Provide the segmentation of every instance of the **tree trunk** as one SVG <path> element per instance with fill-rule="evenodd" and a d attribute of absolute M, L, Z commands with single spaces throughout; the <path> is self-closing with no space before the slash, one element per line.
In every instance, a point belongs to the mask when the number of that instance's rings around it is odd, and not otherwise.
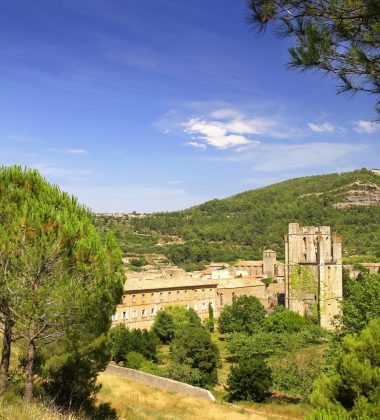
<path fill-rule="evenodd" d="M 0 367 L 0 395 L 6 392 L 8 387 L 8 374 L 10 362 L 11 350 L 12 336 L 13 322 L 10 318 L 6 317 L 4 321 L 4 331 L 3 340 L 2 353 Z"/>
<path fill-rule="evenodd" d="M 24 398 L 25 402 L 30 403 L 33 397 L 33 368 L 35 348 L 35 344 L 34 339 L 31 339 L 28 344 L 27 355 L 26 360 L 25 375 Z M 31 327 L 31 333 L 32 331 L 31 337 L 33 333 L 34 335 L 34 331 Z"/>

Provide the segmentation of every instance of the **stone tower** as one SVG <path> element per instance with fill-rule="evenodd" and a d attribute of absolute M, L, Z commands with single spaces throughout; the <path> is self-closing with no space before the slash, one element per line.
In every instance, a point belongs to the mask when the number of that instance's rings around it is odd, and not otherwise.
<path fill-rule="evenodd" d="M 271 277 L 272 278 L 276 277 L 277 273 L 276 272 L 276 262 L 277 264 L 276 252 L 270 249 L 266 249 L 268 250 L 263 251 L 263 278 L 267 278 Z"/>
<path fill-rule="evenodd" d="M 298 223 L 290 223 L 288 233 L 285 237 L 285 261 L 286 305 L 289 309 L 302 314 L 315 311 L 322 327 L 332 329 L 333 318 L 340 313 L 339 302 L 343 297 L 342 284 L 342 253 L 341 238 L 336 235 L 331 235 L 331 230 L 329 226 L 314 226 L 300 227 Z"/>

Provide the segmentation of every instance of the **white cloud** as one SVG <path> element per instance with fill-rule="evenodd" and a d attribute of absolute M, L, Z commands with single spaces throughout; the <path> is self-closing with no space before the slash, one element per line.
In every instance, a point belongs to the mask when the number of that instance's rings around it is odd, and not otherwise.
<path fill-rule="evenodd" d="M 377 122 L 365 120 L 359 120 L 354 122 L 355 125 L 354 130 L 359 133 L 364 133 L 369 134 L 373 133 L 379 129 L 380 128 L 380 124 Z"/>
<path fill-rule="evenodd" d="M 329 132 L 327 133 L 332 133 L 337 131 L 337 127 L 335 127 L 332 123 L 326 122 L 327 123 L 319 124 L 309 123 L 307 124 L 310 129 L 315 132 L 320 133 Z"/>
<path fill-rule="evenodd" d="M 88 151 L 84 149 L 66 149 L 66 152 L 70 154 L 79 155 L 88 155 Z"/>
<path fill-rule="evenodd" d="M 203 149 L 205 149 L 208 147 L 205 144 L 193 141 L 189 141 L 191 142 L 187 142 L 184 144 L 195 148 Z"/>
<path fill-rule="evenodd" d="M 219 108 L 207 114 L 207 116 L 189 118 L 187 121 L 181 123 L 183 132 L 191 135 L 195 143 L 200 144 L 206 144 L 219 149 L 226 149 L 236 147 L 240 148 L 255 143 L 260 143 L 252 137 L 265 136 L 278 139 L 293 138 L 299 135 L 301 131 L 296 128 L 288 128 L 276 117 L 268 117 L 262 116 L 252 118 L 233 108 Z"/>
<path fill-rule="evenodd" d="M 182 181 L 176 180 L 172 180 L 167 183 L 170 185 L 179 185 L 181 182 Z"/>

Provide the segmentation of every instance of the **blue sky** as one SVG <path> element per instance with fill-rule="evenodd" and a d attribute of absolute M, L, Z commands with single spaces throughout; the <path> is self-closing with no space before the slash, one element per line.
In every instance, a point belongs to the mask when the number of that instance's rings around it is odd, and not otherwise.
<path fill-rule="evenodd" d="M 375 98 L 364 95 L 336 95 L 336 82 L 315 74 L 304 74 L 286 69 L 288 40 L 280 40 L 268 33 L 258 39 L 246 23 L 246 2 L 242 0 L 79 0 L 51 1 L 3 0 L 0 18 L 0 163 L 4 165 L 21 164 L 36 168 L 50 181 L 76 196 L 95 211 L 113 212 L 126 211 L 154 211 L 182 209 L 216 197 L 220 198 L 294 177 L 380 166 L 380 127 L 373 123 Z"/>

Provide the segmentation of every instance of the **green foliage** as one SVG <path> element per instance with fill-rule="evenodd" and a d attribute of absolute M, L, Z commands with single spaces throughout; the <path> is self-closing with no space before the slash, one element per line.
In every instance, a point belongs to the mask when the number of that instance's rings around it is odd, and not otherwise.
<path fill-rule="evenodd" d="M 247 296 L 243 295 L 233 299 L 232 305 L 226 305 L 223 309 L 218 322 L 220 332 L 224 333 L 241 332 L 252 333 L 258 331 L 265 318 L 265 308 L 257 298 L 253 296 Z"/>
<path fill-rule="evenodd" d="M 107 352 L 99 349 L 99 357 L 86 358 L 87 350 L 103 346 L 103 338 L 110 326 L 110 318 L 121 296 L 124 277 L 120 252 L 112 235 L 106 235 L 102 242 L 92 222 L 92 215 L 86 208 L 78 204 L 77 200 L 45 181 L 37 171 L 14 167 L 4 168 L 0 169 L 0 267 L 0 311 L 12 324 L 13 336 L 19 337 L 27 350 L 25 369 L 25 382 L 24 397 L 28 402 L 32 397 L 32 391 L 37 349 L 54 346 L 59 342 L 59 348 L 67 352 L 62 359 L 71 364 L 78 354 L 83 354 L 86 371 L 79 369 L 76 377 L 67 374 L 65 386 L 82 388 L 81 392 L 65 395 L 70 401 L 59 400 L 63 404 L 75 405 L 74 399 L 89 396 L 93 391 L 93 381 L 99 370 L 104 368 Z M 50 389 L 61 378 L 50 373 L 43 383 Z M 46 361 L 55 353 L 45 352 Z M 87 383 L 89 390 L 84 390 Z"/>
<path fill-rule="evenodd" d="M 128 353 L 127 352 L 125 366 L 129 368 L 139 370 L 143 364 L 146 360 L 144 356 L 140 353 L 134 352 L 136 351 L 132 351 Z"/>
<path fill-rule="evenodd" d="M 169 378 L 195 386 L 204 386 L 204 379 L 200 369 L 192 367 L 186 364 L 174 363 L 170 363 L 168 369 L 167 374 Z"/>
<path fill-rule="evenodd" d="M 252 335 L 241 334 L 232 334 L 228 343 L 228 349 L 232 356 L 232 360 L 236 361 L 244 365 L 245 361 L 265 358 L 272 370 L 273 388 L 289 395 L 300 396 L 307 400 L 309 396 L 314 381 L 320 373 L 324 365 L 324 359 L 326 347 L 324 343 L 326 338 L 326 334 L 319 326 L 315 325 L 305 324 L 302 329 L 291 332 L 287 331 L 261 331 Z"/>
<path fill-rule="evenodd" d="M 270 277 L 266 278 L 264 278 L 261 280 L 265 285 L 267 287 L 274 282 L 274 279 Z"/>
<path fill-rule="evenodd" d="M 110 354 L 107 344 L 107 339 L 105 335 L 96 338 L 91 341 L 85 335 L 69 342 L 58 342 L 51 346 L 44 348 L 41 360 L 41 365 L 37 368 L 44 381 L 43 385 L 48 395 L 54 399 L 55 403 L 61 406 L 72 409 L 82 409 L 87 411 L 93 409 L 95 397 L 99 387 L 96 382 L 99 371 L 104 370 L 108 363 L 110 358 Z"/>
<path fill-rule="evenodd" d="M 380 316 L 380 274 L 367 274 L 360 280 L 351 280 L 345 287 L 345 291 L 346 297 L 342 303 L 343 313 L 343 324 L 346 332 L 351 333 L 358 333 L 373 319 Z"/>
<path fill-rule="evenodd" d="M 179 305 L 175 305 L 167 307 L 159 312 L 155 318 L 152 329 L 164 344 L 166 344 L 170 342 L 178 331 L 187 326 L 202 327 L 202 321 L 196 312 L 191 308 L 188 309 Z"/>
<path fill-rule="evenodd" d="M 167 344 L 173 339 L 175 331 L 174 321 L 172 316 L 164 310 L 158 312 L 155 318 L 153 323 L 152 330 L 158 337 L 162 343 Z"/>
<path fill-rule="evenodd" d="M 266 331 L 271 332 L 280 333 L 289 332 L 287 333 L 299 332 L 305 325 L 305 318 L 298 314 L 289 310 L 284 310 L 280 311 L 276 311 L 264 320 L 262 328 Z"/>
<path fill-rule="evenodd" d="M 260 402 L 264 401 L 268 397 L 270 388 L 272 384 L 272 372 L 270 368 L 263 359 L 258 358 L 258 359 L 245 360 L 245 361 L 235 366 L 231 366 L 231 372 L 227 381 L 228 401 L 238 401 L 242 400 Z"/>
<path fill-rule="evenodd" d="M 170 351 L 171 359 L 174 363 L 186 365 L 193 369 L 198 369 L 201 374 L 201 380 L 199 384 L 202 386 L 213 385 L 217 384 L 217 368 L 219 361 L 219 351 L 216 345 L 211 340 L 210 334 L 202 328 L 193 326 L 187 326 L 176 332 L 175 339 L 171 342 Z"/>
<path fill-rule="evenodd" d="M 142 354 L 147 360 L 156 360 L 156 355 L 158 340 L 153 331 L 149 332 L 145 330 L 136 329 L 130 330 L 121 324 L 111 329 L 109 336 L 109 343 L 111 351 L 111 358 L 117 363 L 127 361 L 127 355 L 131 352 L 136 352 Z"/>
<path fill-rule="evenodd" d="M 380 317 L 371 321 L 359 336 L 349 335 L 344 338 L 341 349 L 335 359 L 332 373 L 322 375 L 316 383 L 311 398 L 312 403 L 317 407 L 339 413 L 344 412 L 348 414 L 350 418 L 370 419 L 377 418 L 380 412 Z"/>
<path fill-rule="evenodd" d="M 357 187 L 352 183 L 358 182 L 361 189 L 371 189 L 364 184 L 375 184 L 380 187 L 380 177 L 373 172 L 364 169 L 351 172 L 298 178 L 239 194 L 223 200 L 214 200 L 183 211 L 166 213 L 158 213 L 141 218 L 135 218 L 130 221 L 134 231 L 144 234 L 159 235 L 177 235 L 185 240 L 186 244 L 165 246 L 156 252 L 165 252 L 171 262 L 181 265 L 186 261 L 200 266 L 202 261 L 223 261 L 227 262 L 238 259 L 261 259 L 263 249 L 270 247 L 276 251 L 280 259 L 284 258 L 283 235 L 287 230 L 290 220 L 304 225 L 328 225 L 344 237 L 344 251 L 346 256 L 363 254 L 363 258 L 375 256 L 380 262 L 380 206 L 355 206 L 347 208 L 334 208 L 334 204 L 344 201 L 350 191 Z"/>
<path fill-rule="evenodd" d="M 307 1 L 297 2 L 286 0 L 249 0 L 252 24 L 257 27 L 259 32 L 265 29 L 269 23 L 273 23 L 279 35 L 295 39 L 295 45 L 289 49 L 290 55 L 289 67 L 304 70 L 317 70 L 335 77 L 342 83 L 341 91 L 363 91 L 379 95 L 380 91 L 380 56 L 378 47 L 380 43 L 380 6 L 378 1 L 352 0 Z"/>
<path fill-rule="evenodd" d="M 208 313 L 209 317 L 204 321 L 205 328 L 211 333 L 214 332 L 215 325 L 214 312 L 211 303 L 209 303 L 208 308 Z"/>
<path fill-rule="evenodd" d="M 312 391 L 314 382 L 321 372 L 325 362 L 325 345 L 311 345 L 305 344 L 305 346 L 290 352 L 277 355 L 268 359 L 268 363 L 272 370 L 273 374 L 273 388 L 292 396 L 302 397 L 307 401 Z"/>
<path fill-rule="evenodd" d="M 144 257 L 140 257 L 139 259 L 131 259 L 130 264 L 131 265 L 138 268 L 142 267 L 148 263 Z"/>

